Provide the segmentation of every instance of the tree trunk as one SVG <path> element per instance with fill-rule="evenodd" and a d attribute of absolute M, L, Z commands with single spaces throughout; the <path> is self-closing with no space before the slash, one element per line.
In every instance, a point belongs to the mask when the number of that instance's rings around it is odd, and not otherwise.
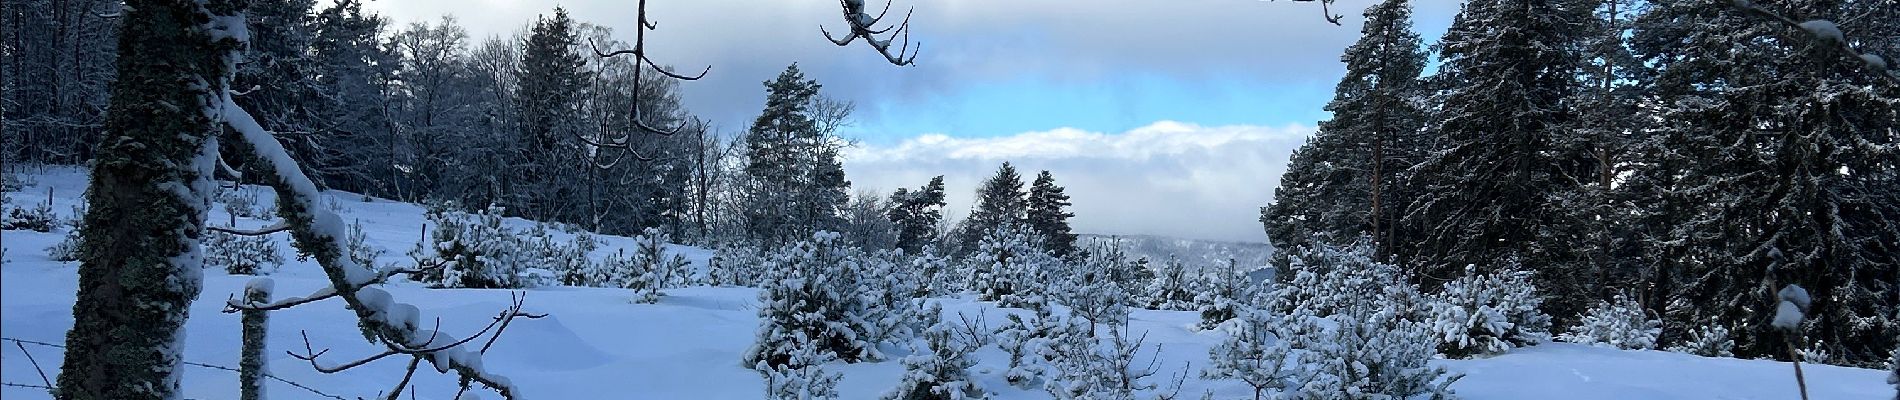
<path fill-rule="evenodd" d="M 241 20 L 242 1 L 130 0 L 124 10 L 119 49 L 118 79 L 113 83 L 107 137 L 98 144 L 84 221 L 79 286 L 57 391 L 60 399 L 179 399 L 182 332 L 189 304 L 201 291 L 202 256 L 198 248 L 213 185 L 209 180 L 215 164 L 218 96 L 228 81 L 226 51 L 238 43 L 209 21 Z"/>

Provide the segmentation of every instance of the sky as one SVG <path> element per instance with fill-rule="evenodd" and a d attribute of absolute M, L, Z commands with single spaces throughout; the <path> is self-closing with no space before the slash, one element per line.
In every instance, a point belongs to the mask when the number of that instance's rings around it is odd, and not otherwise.
<path fill-rule="evenodd" d="M 964 216 L 974 200 L 974 188 L 1004 161 L 1012 161 L 1027 178 L 1048 169 L 1073 198 L 1074 228 L 1081 233 L 1166 235 L 1184 238 L 1265 242 L 1257 210 L 1268 203 L 1289 155 L 1327 114 L 1323 109 L 1344 69 L 1338 55 L 1359 36 L 1360 12 L 1373 0 L 1340 0 L 1331 11 L 1346 16 L 1339 27 L 1325 21 L 1318 3 L 1245 0 L 894 0 L 895 13 L 913 9 L 912 40 L 923 46 L 914 66 L 894 67 L 862 43 L 840 48 L 821 37 L 820 25 L 837 32 L 845 25 L 835 0 L 653 0 L 647 10 L 659 28 L 646 34 L 651 58 L 687 72 L 712 66 L 706 79 L 681 84 L 685 107 L 731 135 L 742 131 L 764 104 L 763 83 L 793 63 L 823 86 L 822 95 L 854 103 L 853 122 L 840 133 L 859 143 L 847 153 L 846 172 L 855 189 L 882 192 L 920 186 L 936 175 L 946 175 L 950 216 Z M 367 6 L 402 26 L 451 14 L 476 38 L 516 35 L 535 17 L 562 5 L 576 20 L 612 27 L 617 38 L 632 41 L 635 0 L 371 0 Z M 1416 0 L 1415 29 L 1430 43 L 1443 34 L 1458 6 L 1457 0 Z"/>

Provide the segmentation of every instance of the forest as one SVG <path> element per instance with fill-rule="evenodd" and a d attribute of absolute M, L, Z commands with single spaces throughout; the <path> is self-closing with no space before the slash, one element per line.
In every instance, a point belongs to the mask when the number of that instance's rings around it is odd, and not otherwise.
<path fill-rule="evenodd" d="M 887 192 L 854 186 L 845 169 L 857 99 L 837 96 L 793 61 L 756 89 L 764 104 L 746 126 L 722 130 L 684 105 L 682 90 L 720 67 L 670 65 L 646 40 L 706 28 L 653 24 L 646 1 L 626 2 L 634 32 L 618 32 L 558 6 L 526 19 L 516 34 L 475 37 L 453 16 L 402 25 L 354 0 L 0 0 L 0 192 L 6 280 L 8 314 L 5 335 L 31 363 L 6 355 L 5 394 L 63 399 L 289 398 L 462 398 L 553 393 L 609 398 L 1162 399 L 1190 398 L 1425 399 L 1537 397 L 1537 379 L 1486 375 L 1487 367 L 1548 355 L 1545 367 L 1638 354 L 1659 359 L 1617 368 L 1727 373 L 1748 384 L 1661 382 L 1634 396 L 1623 386 L 1573 386 L 1575 398 L 1698 398 L 1666 393 L 1736 390 L 1739 397 L 1900 395 L 1900 63 L 1900 3 L 1887 0 L 1464 0 L 1442 39 L 1421 36 L 1410 0 L 1374 0 L 1360 13 L 1332 0 L 1259 5 L 1323 20 L 1357 39 L 1338 58 L 1345 69 L 1315 130 L 1291 156 L 1258 217 L 1271 253 L 1078 232 L 1073 205 L 1115 198 L 1072 198 L 1055 173 L 1000 161 L 973 193 L 948 193 L 944 175 Z M 832 57 L 871 57 L 894 69 L 933 61 L 904 4 L 840 0 L 819 32 L 793 32 L 838 46 Z M 707 377 L 588 395 L 554 372 L 569 368 L 614 375 L 651 367 L 657 333 L 607 345 L 591 332 L 609 322 L 740 334 L 743 345 L 689 338 L 671 343 L 719 356 L 680 364 Z M 601 347 L 536 368 L 508 349 L 563 348 L 562 340 Z M 185 372 L 209 353 L 236 357 L 234 381 Z M 208 339 L 199 333 L 211 321 L 241 325 L 241 337 Z M 655 311 L 729 302 L 743 309 L 671 314 Z M 581 303 L 642 317 L 606 322 Z M 964 216 L 946 207 L 954 195 L 974 198 Z M 741 390 L 719 376 L 742 369 Z"/>

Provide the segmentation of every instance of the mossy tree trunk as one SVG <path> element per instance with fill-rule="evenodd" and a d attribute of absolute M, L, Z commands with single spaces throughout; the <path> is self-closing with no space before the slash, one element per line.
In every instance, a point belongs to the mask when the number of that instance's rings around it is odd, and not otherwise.
<path fill-rule="evenodd" d="M 217 110 L 231 64 L 228 51 L 238 45 L 241 17 L 244 0 L 128 0 L 122 16 L 117 80 L 112 84 L 107 130 L 97 144 L 82 234 L 86 239 L 80 252 L 79 288 L 56 395 L 62 399 L 179 399 L 182 332 L 189 304 L 201 292 L 201 252 L 198 246 L 213 184 L 209 181 L 218 145 L 212 135 L 221 128 Z"/>

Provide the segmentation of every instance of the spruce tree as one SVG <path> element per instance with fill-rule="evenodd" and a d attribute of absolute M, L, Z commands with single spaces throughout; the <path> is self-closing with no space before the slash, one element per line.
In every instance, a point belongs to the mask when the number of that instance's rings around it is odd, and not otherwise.
<path fill-rule="evenodd" d="M 63 399 L 179 399 L 183 332 L 189 306 L 202 289 L 199 244 L 212 192 L 211 176 L 218 147 L 214 135 L 221 129 L 214 110 L 220 107 L 232 64 L 226 53 L 243 45 L 234 34 L 245 28 L 227 24 L 243 21 L 244 1 L 189 2 L 130 0 L 122 15 L 117 81 L 112 84 L 112 99 L 105 138 L 97 145 L 85 215 L 73 328 L 69 331 L 56 396 Z"/>
<path fill-rule="evenodd" d="M 1739 357 L 1786 357 L 1786 334 L 1770 325 L 1771 292 L 1782 286 L 1796 283 L 1814 293 L 1808 336 L 1850 363 L 1871 364 L 1900 336 L 1900 325 L 1891 320 L 1898 303 L 1893 276 L 1899 276 L 1900 206 L 1893 189 L 1894 153 L 1887 149 L 1896 141 L 1896 87 L 1881 84 L 1855 61 L 1840 56 L 1806 30 L 1787 29 L 1741 12 L 1726 1 L 1702 0 L 1657 5 L 1641 18 L 1633 43 L 1641 56 L 1658 69 L 1647 100 L 1660 106 L 1651 118 L 1661 122 L 1640 144 L 1642 152 L 1660 156 L 1637 169 L 1633 180 L 1656 189 L 1641 203 L 1649 221 L 1642 235 L 1645 252 L 1660 255 L 1661 277 L 1693 278 L 1669 283 L 1682 306 L 1668 314 L 1667 327 L 1694 326 L 1701 321 L 1736 321 L 1734 354 Z M 1889 18 L 1851 17 L 1895 14 L 1893 3 L 1813 0 L 1758 5 L 1798 20 L 1841 20 L 1840 30 L 1867 43 L 1892 43 L 1896 37 Z"/>
<path fill-rule="evenodd" d="M 943 217 L 942 210 L 946 201 L 943 176 L 939 175 L 933 178 L 929 183 L 915 191 L 904 188 L 899 189 L 890 196 L 891 207 L 887 215 L 888 219 L 897 225 L 897 247 L 909 254 L 919 254 L 925 246 L 936 241 L 936 230 Z"/>
<path fill-rule="evenodd" d="M 382 37 L 388 22 L 386 18 L 362 11 L 362 0 L 339 0 L 314 15 L 310 48 L 310 85 L 314 87 L 315 99 L 307 104 L 315 120 L 299 131 L 310 132 L 291 139 L 294 156 L 300 156 L 299 164 L 325 187 L 360 192 L 368 192 L 383 189 L 379 176 L 390 176 L 393 167 L 387 162 L 394 137 L 386 111 L 389 90 L 398 64 L 395 54 L 383 46 Z"/>
<path fill-rule="evenodd" d="M 1017 228 L 1026 220 L 1025 196 L 1022 179 L 1010 162 L 1004 162 L 993 176 L 978 189 L 976 206 L 960 228 L 959 247 L 967 252 L 976 249 L 979 241 L 996 230 L 1003 228 Z"/>
<path fill-rule="evenodd" d="M 1388 0 L 1367 9 L 1363 36 L 1340 57 L 1346 65 L 1346 76 L 1339 82 L 1334 99 L 1325 107 L 1334 118 L 1320 123 L 1318 132 L 1295 152 L 1271 205 L 1263 210 L 1262 221 L 1275 248 L 1292 249 L 1309 244 L 1315 237 L 1339 243 L 1357 240 L 1360 235 L 1370 235 L 1381 255 L 1390 253 L 1390 244 L 1400 240 L 1397 224 L 1406 196 L 1402 179 L 1405 170 L 1420 157 L 1418 133 L 1425 117 L 1419 106 L 1421 89 L 1418 79 L 1426 60 L 1420 37 L 1411 30 L 1411 10 L 1407 0 Z"/>
<path fill-rule="evenodd" d="M 1410 185 L 1418 195 L 1408 207 L 1403 223 L 1419 237 L 1395 243 L 1406 247 L 1397 253 L 1418 275 L 1411 278 L 1423 283 L 1440 283 L 1459 276 L 1468 264 L 1479 266 L 1479 273 L 1493 271 L 1515 261 L 1532 268 L 1540 288 L 1553 297 L 1545 306 L 1552 315 L 1574 316 L 1588 304 L 1590 291 L 1584 288 L 1586 271 L 1571 270 L 1572 251 L 1583 237 L 1555 228 L 1567 211 L 1560 197 L 1575 192 L 1581 182 L 1595 181 L 1595 158 L 1567 137 L 1575 117 L 1564 102 L 1577 91 L 1580 62 L 1580 36 L 1592 10 L 1573 0 L 1477 0 L 1466 3 L 1440 46 L 1443 66 L 1437 78 L 1450 85 L 1428 130 L 1438 147 L 1413 170 Z"/>
<path fill-rule="evenodd" d="M 514 211 L 538 219 L 553 219 L 557 214 L 558 202 L 582 196 L 555 180 L 580 173 L 571 170 L 572 158 L 580 154 L 572 137 L 578 128 L 575 120 L 583 89 L 590 79 L 585 69 L 585 61 L 576 50 L 578 35 L 575 31 L 575 24 L 564 9 L 557 7 L 552 18 L 537 18 L 523 45 L 515 99 L 520 132 L 515 169 L 509 173 L 516 179 L 505 189 L 518 198 L 513 203 L 523 205 Z"/>
<path fill-rule="evenodd" d="M 1043 249 L 1058 257 L 1067 257 L 1074 253 L 1076 236 L 1071 230 L 1067 219 L 1075 215 L 1064 209 L 1071 205 L 1069 196 L 1063 193 L 1065 189 L 1056 185 L 1051 174 L 1047 170 L 1041 171 L 1031 186 L 1025 204 L 1027 210 L 1025 214 L 1028 227 L 1045 241 Z"/>

